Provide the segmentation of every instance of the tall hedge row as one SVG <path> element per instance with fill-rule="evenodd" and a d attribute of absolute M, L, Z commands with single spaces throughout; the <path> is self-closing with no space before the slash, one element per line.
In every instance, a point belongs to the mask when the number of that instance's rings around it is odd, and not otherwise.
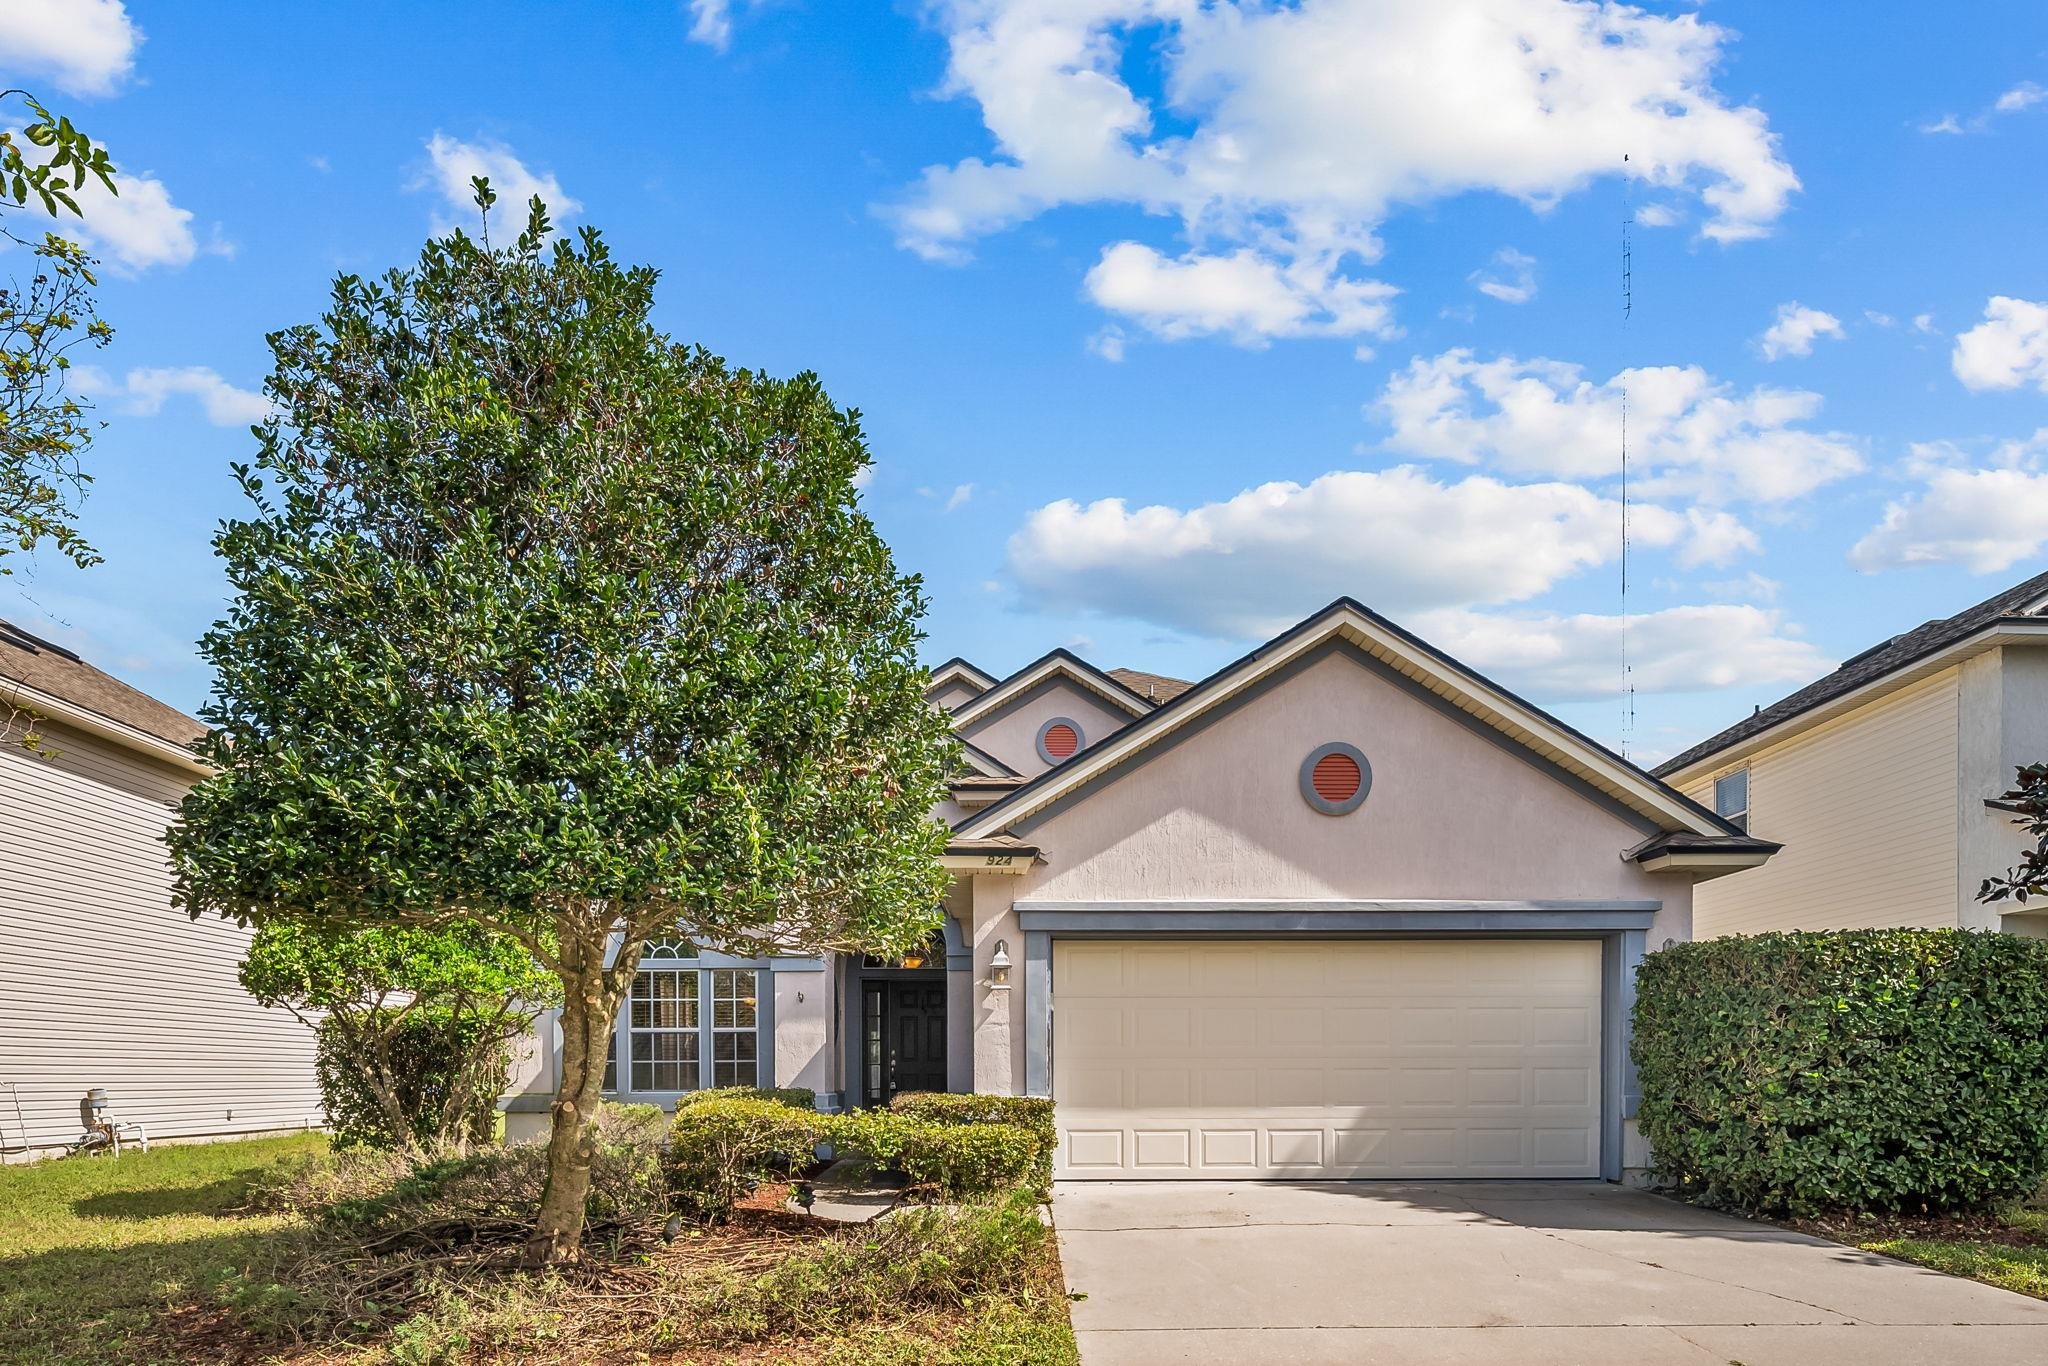
<path fill-rule="evenodd" d="M 1648 956 L 1638 978 L 1632 1049 L 1643 1095 L 1638 1120 L 1662 1176 L 1705 1202 L 1764 1213 L 1965 1210 L 2032 1193 L 2048 1172 L 2048 943 L 2004 934 L 1939 930 L 1867 930 L 1738 936 L 1676 946 Z"/>

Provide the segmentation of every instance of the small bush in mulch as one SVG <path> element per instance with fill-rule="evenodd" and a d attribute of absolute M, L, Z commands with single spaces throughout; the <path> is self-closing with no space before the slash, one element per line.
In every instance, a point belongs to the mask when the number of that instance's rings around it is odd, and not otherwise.
<path fill-rule="evenodd" d="M 1660 1173 L 1689 1198 L 1754 1213 L 1811 1216 L 1848 1212 L 1923 1214 L 1979 1211 L 2025 1197 L 2048 1175 L 2048 941 L 1951 930 L 1869 930 L 1737 936 L 1681 945 L 1648 955 L 1637 978 L 1633 1055 L 1641 1080 L 1640 1124 Z"/>

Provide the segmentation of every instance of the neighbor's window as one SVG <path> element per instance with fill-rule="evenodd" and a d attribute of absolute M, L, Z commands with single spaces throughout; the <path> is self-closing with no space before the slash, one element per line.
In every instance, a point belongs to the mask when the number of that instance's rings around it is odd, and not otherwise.
<path fill-rule="evenodd" d="M 1714 802 L 1716 813 L 1746 832 L 1749 824 L 1749 769 L 1743 768 L 1717 779 L 1714 786 Z"/>

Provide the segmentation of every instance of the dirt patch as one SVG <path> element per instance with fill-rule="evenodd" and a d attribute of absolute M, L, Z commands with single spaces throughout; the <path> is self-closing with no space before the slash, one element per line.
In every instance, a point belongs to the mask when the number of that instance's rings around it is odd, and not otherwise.
<path fill-rule="evenodd" d="M 1955 1215 L 1866 1215 L 1780 1221 L 1784 1226 L 1811 1235 L 1854 1245 L 1902 1240 L 1992 1244 L 2017 1247 L 2048 1248 L 2048 1233 L 2013 1226 L 1994 1214 L 1959 1214 Z"/>

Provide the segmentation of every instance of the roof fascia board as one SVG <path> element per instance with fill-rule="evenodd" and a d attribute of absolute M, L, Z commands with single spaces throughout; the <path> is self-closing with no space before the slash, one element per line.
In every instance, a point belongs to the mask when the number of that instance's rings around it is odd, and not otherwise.
<path fill-rule="evenodd" d="M 0 696 L 39 715 L 174 765 L 200 777 L 213 774 L 213 767 L 191 751 L 170 741 L 117 721 L 16 680 L 0 680 Z"/>
<path fill-rule="evenodd" d="M 1168 733 L 1227 701 L 1234 694 L 1339 633 L 1412 679 L 1668 829 L 1708 835 L 1736 834 L 1732 826 L 1653 778 L 1350 600 L 1343 600 L 1191 688 L 1144 719 L 1113 735 L 955 827 L 962 836 L 984 836 L 1082 786 Z"/>
<path fill-rule="evenodd" d="M 963 703 L 950 713 L 956 730 L 976 723 L 995 713 L 1010 700 L 1028 692 L 1039 683 L 1061 675 L 1103 698 L 1133 717 L 1143 717 L 1153 710 L 1152 705 L 1085 662 L 1063 650 L 1056 650 L 1009 676 L 982 694 Z"/>
<path fill-rule="evenodd" d="M 995 685 L 998 681 L 961 657 L 954 657 L 941 664 L 931 673 L 927 693 L 953 682 L 963 682 L 973 687 L 979 692 L 984 692 Z"/>
<path fill-rule="evenodd" d="M 1852 690 L 1787 717 L 1769 727 L 1704 756 L 1664 779 L 1673 786 L 1721 770 L 1880 698 L 1905 689 L 1989 649 L 2012 645 L 2038 645 L 2048 641 L 2048 619 L 1999 619 L 1971 635 L 1911 661 Z"/>

